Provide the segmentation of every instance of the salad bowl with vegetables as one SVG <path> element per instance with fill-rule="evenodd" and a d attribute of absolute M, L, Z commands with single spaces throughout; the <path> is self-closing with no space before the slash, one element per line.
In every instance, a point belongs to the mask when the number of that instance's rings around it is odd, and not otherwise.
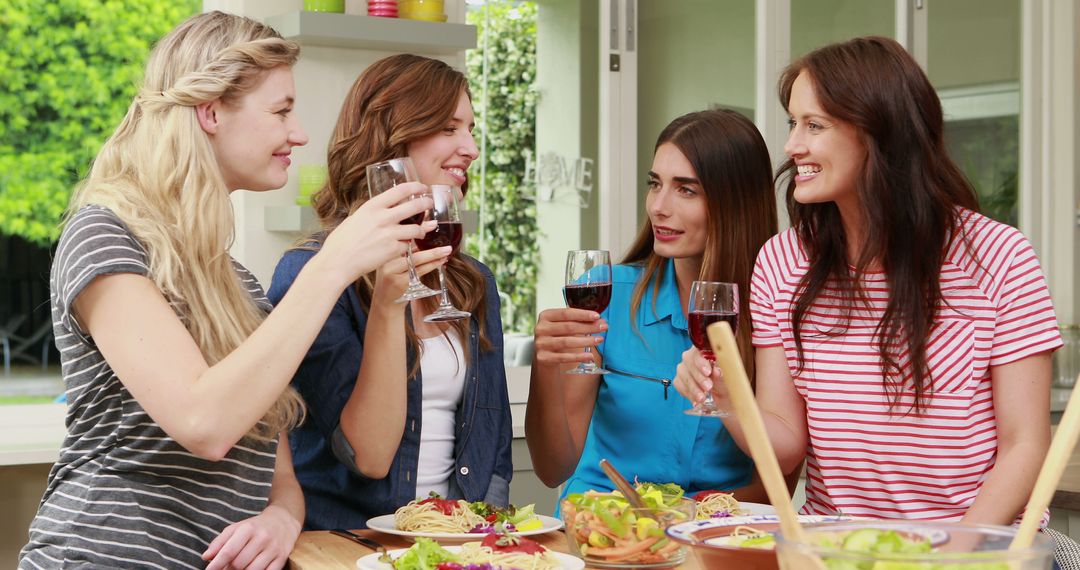
<path fill-rule="evenodd" d="M 696 502 L 680 494 L 665 494 L 660 486 L 639 485 L 637 489 L 646 507 L 632 507 L 627 499 L 618 491 L 607 493 L 593 491 L 568 495 L 561 503 L 560 508 L 571 553 L 581 557 L 588 566 L 604 568 L 669 568 L 681 564 L 687 555 L 686 548 L 664 535 L 668 526 L 694 520 Z"/>
<path fill-rule="evenodd" d="M 1030 548 L 1008 550 L 1017 530 L 1013 527 L 929 521 L 862 520 L 824 525 L 804 526 L 805 542 L 788 541 L 781 532 L 776 535 L 776 548 L 781 570 L 804 570 L 808 557 L 816 558 L 829 570 L 1050 570 L 1052 562 L 1052 545 L 1049 537 L 1038 535 Z"/>

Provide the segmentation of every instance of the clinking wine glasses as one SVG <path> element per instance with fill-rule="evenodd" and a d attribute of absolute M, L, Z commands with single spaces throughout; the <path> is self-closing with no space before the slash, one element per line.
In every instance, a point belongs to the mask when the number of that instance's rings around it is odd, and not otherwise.
<path fill-rule="evenodd" d="M 567 252 L 566 273 L 564 296 L 568 307 L 594 311 L 599 313 L 606 309 L 610 301 L 612 290 L 612 273 L 609 252 L 602 250 L 575 250 Z M 590 375 L 609 373 L 591 361 L 565 372 L 567 374 Z M 591 348 L 587 345 L 584 350 L 587 354 L 591 353 Z"/>
<path fill-rule="evenodd" d="M 722 320 L 728 322 L 733 332 L 737 331 L 739 304 L 737 283 L 694 281 L 691 287 L 688 303 L 688 328 L 692 343 L 710 363 L 710 368 L 716 359 L 706 333 L 708 325 Z M 684 412 L 690 415 L 721 417 L 728 415 L 715 405 L 711 390 L 702 401 Z"/>
<path fill-rule="evenodd" d="M 428 250 L 436 247 L 453 246 L 452 256 L 457 253 L 462 239 L 463 231 L 459 208 L 460 189 L 445 185 L 432 185 L 431 189 L 434 206 L 428 211 L 429 219 L 437 220 L 437 227 L 415 242 L 419 250 Z M 451 304 L 447 291 L 444 267 L 440 264 L 438 271 L 440 286 L 440 304 L 436 311 L 424 317 L 425 322 L 444 322 L 471 317 L 471 313 L 458 309 Z"/>
<path fill-rule="evenodd" d="M 408 157 L 402 157 L 372 164 L 366 167 L 366 176 L 368 184 L 369 195 L 373 197 L 399 184 L 419 181 L 415 168 Z M 412 242 L 410 242 L 406 251 L 406 257 L 409 269 L 409 284 L 405 292 L 395 302 L 402 303 L 439 294 L 439 292 L 431 289 L 421 283 L 416 273 L 412 260 Z M 424 221 L 425 213 L 420 213 L 404 220 L 401 224 L 419 224 Z"/>

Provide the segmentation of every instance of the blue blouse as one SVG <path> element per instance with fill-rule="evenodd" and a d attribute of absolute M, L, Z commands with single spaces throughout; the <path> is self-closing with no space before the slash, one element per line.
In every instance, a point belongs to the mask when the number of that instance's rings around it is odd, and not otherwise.
<path fill-rule="evenodd" d="M 366 478 L 355 467 L 355 454 L 339 427 L 340 415 L 353 390 L 363 355 L 363 342 L 367 316 L 353 286 L 343 292 L 292 381 L 307 404 L 307 420 L 289 435 L 295 470 L 306 501 L 305 529 L 364 528 L 369 518 L 391 513 L 416 497 L 416 474 L 419 456 L 422 407 L 422 378 L 420 372 L 409 382 L 407 394 L 406 427 L 387 476 L 381 479 Z M 511 453 L 512 426 L 503 359 L 503 341 L 498 294 L 492 272 L 485 266 L 472 258 L 486 279 L 484 331 L 492 343 L 491 351 L 479 351 L 479 321 L 473 316 L 468 339 L 462 339 L 470 352 L 463 400 L 456 414 L 454 464 L 450 485 L 450 497 L 506 506 L 509 499 L 509 483 L 512 476 Z M 276 304 L 283 297 L 304 265 L 315 255 L 313 251 L 291 250 L 284 255 L 275 271 L 268 297 Z M 411 367 L 416 356 L 409 350 L 407 366 Z"/>
<path fill-rule="evenodd" d="M 677 483 L 690 493 L 708 489 L 733 489 L 750 483 L 753 466 L 751 459 L 738 448 L 721 421 L 715 418 L 692 416 L 683 413 L 693 405 L 672 388 L 666 400 L 663 385 L 610 372 L 602 377 L 586 441 L 577 468 L 563 487 L 563 495 L 590 490 L 612 491 L 613 486 L 598 465 L 601 458 L 606 458 L 631 481 Z M 669 259 L 659 289 L 654 296 L 652 285 L 647 288 L 638 311 L 632 317 L 629 310 L 634 287 L 644 271 L 640 266 L 617 265 L 613 267 L 613 290 L 609 308 L 601 314 L 610 327 L 598 349 L 604 357 L 604 366 L 620 371 L 660 379 L 673 379 L 682 354 L 691 344 L 675 278 L 674 264 Z"/>

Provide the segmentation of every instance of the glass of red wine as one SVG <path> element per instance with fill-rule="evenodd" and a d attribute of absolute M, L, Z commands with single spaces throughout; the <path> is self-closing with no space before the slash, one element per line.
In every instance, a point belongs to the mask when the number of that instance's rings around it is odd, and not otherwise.
<path fill-rule="evenodd" d="M 452 245 L 452 256 L 457 253 L 462 239 L 463 231 L 459 208 L 459 200 L 460 190 L 454 187 L 445 185 L 430 185 L 434 206 L 429 212 L 430 218 L 437 221 L 437 227 L 415 242 L 418 249 L 423 250 Z M 448 297 L 444 267 L 440 264 L 438 271 L 440 286 L 440 302 L 437 310 L 424 317 L 425 322 L 442 322 L 456 320 L 470 317 L 472 313 L 455 308 Z"/>
<path fill-rule="evenodd" d="M 399 184 L 419 181 L 415 168 L 408 157 L 402 157 L 371 164 L 366 167 L 366 176 L 369 194 L 371 198 Z M 405 253 L 409 269 L 409 285 L 403 294 L 395 302 L 402 303 L 439 294 L 439 292 L 431 289 L 421 283 L 417 274 L 411 257 L 412 249 L 411 240 Z M 429 210 L 402 220 L 401 224 L 421 224 Z M 416 195 L 411 198 L 421 197 Z"/>
<path fill-rule="evenodd" d="M 574 250 L 568 252 L 566 267 L 566 277 L 564 291 L 564 296 L 568 307 L 593 311 L 599 313 L 606 309 L 610 301 L 612 289 L 612 275 L 609 252 L 604 250 Z M 591 361 L 565 372 L 567 374 L 586 375 L 607 374 L 608 371 L 596 365 L 595 361 Z M 586 345 L 585 352 L 590 355 L 592 349 Z"/>
<path fill-rule="evenodd" d="M 739 306 L 738 287 L 735 283 L 700 281 L 693 281 L 688 302 L 688 327 L 692 343 L 710 363 L 715 363 L 715 356 L 706 333 L 708 325 L 722 320 L 728 322 L 733 332 L 737 330 Z M 691 415 L 721 417 L 728 415 L 716 406 L 710 390 L 702 402 L 696 404 L 684 413 Z"/>

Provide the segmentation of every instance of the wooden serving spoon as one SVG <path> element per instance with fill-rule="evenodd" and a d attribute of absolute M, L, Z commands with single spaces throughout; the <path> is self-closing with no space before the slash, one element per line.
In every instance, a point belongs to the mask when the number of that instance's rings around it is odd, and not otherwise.
<path fill-rule="evenodd" d="M 1020 524 L 1018 531 L 1010 545 L 1009 550 L 1021 550 L 1030 548 L 1044 513 L 1050 502 L 1080 435 L 1080 386 L 1074 388 L 1060 422 L 1056 430 L 1046 457 L 1040 470 Z"/>
<path fill-rule="evenodd" d="M 707 334 L 716 358 L 716 365 L 721 369 L 725 385 L 735 409 L 735 413 L 745 436 L 750 453 L 772 506 L 776 509 L 782 533 L 787 539 L 802 544 L 806 544 L 806 536 L 791 502 L 789 492 L 773 448 L 769 439 L 737 346 L 731 327 L 727 322 L 720 321 L 708 326 Z M 824 564 L 816 555 L 800 553 L 797 560 L 790 556 L 785 567 L 815 570 L 827 570 Z"/>
<path fill-rule="evenodd" d="M 605 459 L 601 459 L 599 463 L 604 472 L 634 508 L 646 508 L 646 505 L 641 497 L 634 488 L 609 461 Z"/>

